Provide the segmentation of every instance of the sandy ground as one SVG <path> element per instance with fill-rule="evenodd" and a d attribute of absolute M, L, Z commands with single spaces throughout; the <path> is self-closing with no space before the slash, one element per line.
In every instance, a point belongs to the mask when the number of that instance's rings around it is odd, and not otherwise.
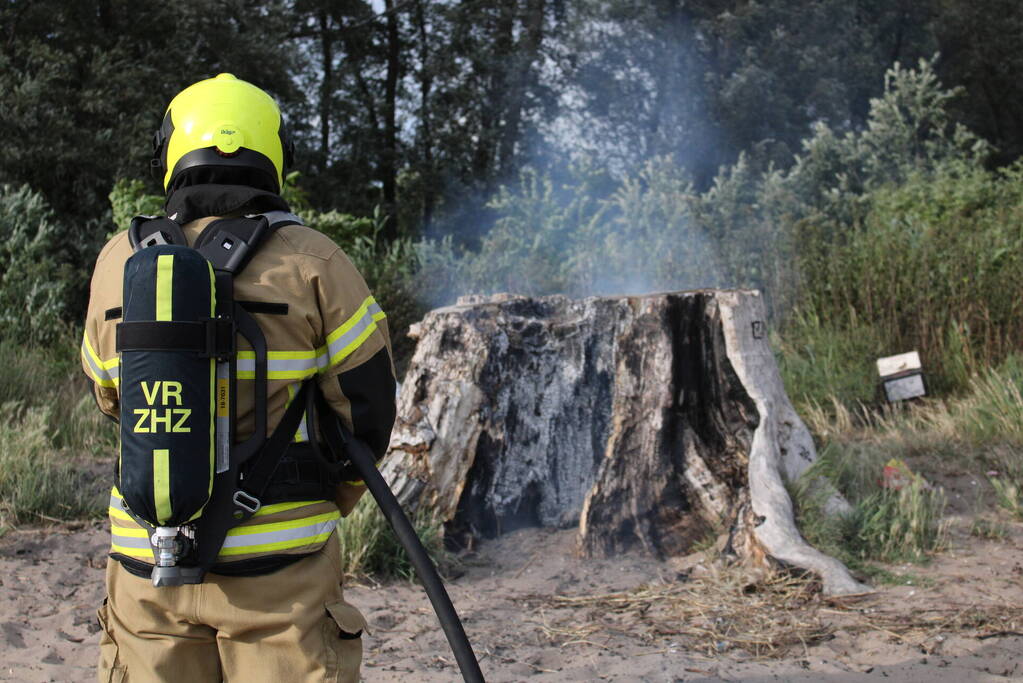
<path fill-rule="evenodd" d="M 1023 605 L 1023 524 L 1009 524 L 1007 538 L 988 540 L 969 536 L 969 519 L 956 519 L 949 548 L 926 566 L 890 567 L 908 583 L 881 588 L 854 610 L 821 614 L 833 633 L 829 640 L 794 649 L 781 659 L 759 661 L 736 649 L 710 659 L 680 645 L 677 636 L 652 634 L 646 626 L 604 613 L 597 607 L 569 607 L 549 601 L 555 595 L 581 596 L 633 589 L 644 583 L 677 579 L 679 565 L 631 556 L 595 562 L 574 557 L 571 531 L 523 530 L 485 544 L 463 560 L 461 575 L 450 580 L 448 586 L 489 681 L 638 681 L 661 682 L 734 680 L 753 681 L 972 681 L 1023 680 L 1023 637 L 1011 633 L 1023 630 L 1023 613 L 1009 632 L 992 636 L 990 625 L 972 629 L 934 629 L 924 640 L 862 627 L 856 613 L 880 609 L 895 613 L 931 606 L 980 606 L 981 610 Z M 98 523 L 70 529 L 56 527 L 10 531 L 0 542 L 0 681 L 92 681 L 98 638 L 94 613 L 102 597 L 102 569 L 108 540 L 104 528 Z M 417 585 L 398 581 L 381 584 L 359 583 L 348 586 L 347 598 L 362 609 L 371 624 L 363 672 L 366 682 L 459 680 L 452 657 L 424 593 Z M 556 632 L 559 624 L 612 624 L 579 640 Z"/>

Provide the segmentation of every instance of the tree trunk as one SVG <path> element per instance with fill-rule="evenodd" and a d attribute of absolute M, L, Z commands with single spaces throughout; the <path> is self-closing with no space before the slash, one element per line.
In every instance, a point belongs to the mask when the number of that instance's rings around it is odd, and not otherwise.
<path fill-rule="evenodd" d="M 318 20 L 320 35 L 321 80 L 319 110 L 320 126 L 319 169 L 322 174 L 327 171 L 330 158 L 330 122 L 333 115 L 333 65 L 334 61 L 332 28 L 330 24 L 330 18 L 326 11 L 321 10 L 318 14 Z"/>
<path fill-rule="evenodd" d="M 543 36 L 545 9 L 545 0 L 527 0 L 521 30 L 521 36 L 510 61 L 509 80 L 506 109 L 500 137 L 498 169 L 503 176 L 508 177 L 516 165 L 516 146 L 522 138 L 522 120 L 526 105 L 527 93 L 535 87 L 537 63 Z"/>
<path fill-rule="evenodd" d="M 381 161 L 381 178 L 383 193 L 384 210 L 389 219 L 383 229 L 383 237 L 388 241 L 393 241 L 398 236 L 397 213 L 397 94 L 401 68 L 401 43 L 398 24 L 399 20 L 393 0 L 384 0 L 386 18 L 387 51 L 385 84 L 384 123 L 384 146 Z"/>
<path fill-rule="evenodd" d="M 572 300 L 562 297 L 468 299 L 428 314 L 414 331 L 420 339 L 399 398 L 399 415 L 383 471 L 402 502 L 413 508 L 424 506 L 440 517 L 450 540 L 465 544 L 525 526 L 579 527 L 579 550 L 594 556 L 636 549 L 660 557 L 684 554 L 715 529 L 730 529 L 729 551 L 740 561 L 762 566 L 792 565 L 820 573 L 826 591 L 838 594 L 864 590 L 840 563 L 808 546 L 798 533 L 784 482 L 799 476 L 816 457 L 811 437 L 786 397 L 764 330 L 765 316 L 760 293 L 750 291 L 701 291 L 643 296 Z M 839 510 L 845 503 L 835 495 L 831 504 Z"/>
<path fill-rule="evenodd" d="M 432 63 L 424 4 L 424 0 L 417 0 L 414 14 L 419 43 L 420 65 L 418 74 L 420 103 L 419 104 L 420 144 L 423 168 L 422 197 L 420 216 L 420 226 L 421 234 L 429 234 L 432 227 L 434 208 L 438 189 L 435 185 L 435 168 L 433 154 L 434 138 L 433 140 L 431 91 L 433 82 Z"/>

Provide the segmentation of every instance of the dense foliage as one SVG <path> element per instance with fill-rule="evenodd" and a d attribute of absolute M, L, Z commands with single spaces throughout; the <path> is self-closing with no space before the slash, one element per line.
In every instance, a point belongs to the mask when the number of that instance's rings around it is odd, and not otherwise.
<path fill-rule="evenodd" d="M 665 158 L 656 158 L 603 194 L 594 188 L 608 183 L 588 166 L 576 166 L 561 174 L 525 169 L 517 184 L 502 187 L 490 204 L 498 218 L 477 249 L 460 248 L 448 241 L 426 242 L 420 249 L 423 284 L 439 300 L 470 291 L 565 292 L 575 294 L 648 291 L 711 286 L 752 286 L 766 291 L 776 322 L 783 326 L 783 363 L 798 398 L 837 395 L 846 400 L 872 400 L 874 388 L 872 361 L 879 356 L 919 348 L 935 389 L 961 388 L 976 370 L 1007 357 L 1023 337 L 1017 292 L 1022 278 L 1023 167 L 1013 166 L 992 172 L 985 166 L 991 147 L 950 116 L 959 91 L 946 89 L 938 82 L 933 62 L 921 61 L 915 70 L 895 65 L 886 76 L 884 93 L 871 101 L 864 129 L 840 133 L 823 122 L 816 124 L 790 168 L 763 167 L 746 154 L 720 172 L 702 193 L 678 165 Z"/>
<path fill-rule="evenodd" d="M 812 477 L 826 476 L 855 506 L 847 518 L 824 516 L 822 501 L 797 494 L 802 526 L 810 540 L 852 562 L 923 558 L 943 543 L 942 495 L 918 483 L 899 492 L 880 488 L 877 473 L 888 457 L 941 459 L 950 452 L 975 452 L 1003 507 L 1023 518 L 1020 411 L 1023 263 L 1023 6 L 1015 0 L 887 2 L 876 0 L 651 0 L 509 0 L 499 3 L 447 0 L 176 0 L 10 0 L 0 5 L 0 382 L 0 532 L 10 524 L 101 513 L 113 429 L 98 416 L 75 358 L 91 265 L 103 241 L 137 214 L 160 213 L 164 199 L 147 170 L 151 136 L 171 95 L 190 83 L 226 70 L 262 86 L 279 99 L 299 147 L 283 195 L 307 223 L 335 239 L 355 262 L 388 315 L 399 374 L 413 350 L 405 332 L 427 309 L 466 293 L 506 291 L 580 295 L 704 287 L 758 287 L 765 292 L 774 325 L 773 341 L 790 394 L 827 444 Z M 876 398 L 875 357 L 919 349 L 932 391 L 955 394 L 891 423 L 849 407 Z M 374 509 L 365 502 L 342 528 L 347 571 L 408 570 Z M 859 437 L 833 429 L 853 422 L 876 424 Z M 436 541 L 437 526 L 421 526 Z"/>
<path fill-rule="evenodd" d="M 146 172 L 149 138 L 170 95 L 188 82 L 226 70 L 258 83 L 280 99 L 298 141 L 297 171 L 287 193 L 309 222 L 335 237 L 357 262 L 389 313 L 400 355 L 408 355 L 404 329 L 425 310 L 464 291 L 507 290 L 581 294 L 714 285 L 763 287 L 785 332 L 786 371 L 800 383 L 797 393 L 865 398 L 871 356 L 918 346 L 941 386 L 959 386 L 979 365 L 1006 355 L 1017 335 L 1011 289 L 1017 279 L 1018 167 L 1010 165 L 1023 148 L 1023 94 L 1018 77 L 1023 58 L 1016 48 L 1023 12 L 1017 3 L 928 0 L 921 3 L 661 0 L 639 5 L 613 0 L 476 2 L 275 0 L 201 2 L 12 0 L 0 7 L 0 86 L 6 104 L 0 113 L 4 291 L 0 298 L 0 326 L 13 339 L 46 341 L 81 316 L 89 267 L 103 239 L 135 213 L 159 211 L 158 187 Z M 938 54 L 920 69 L 891 68 Z M 23 320 L 25 298 L 44 315 Z"/>
<path fill-rule="evenodd" d="M 27 186 L 0 185 L 0 338 L 33 343 L 48 343 L 57 340 L 66 324 L 72 286 L 79 283 L 80 278 L 69 263 L 75 254 L 75 246 L 43 198 Z"/>

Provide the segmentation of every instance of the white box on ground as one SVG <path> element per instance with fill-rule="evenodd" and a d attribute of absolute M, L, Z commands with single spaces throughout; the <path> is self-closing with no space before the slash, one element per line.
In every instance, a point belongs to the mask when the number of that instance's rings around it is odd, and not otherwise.
<path fill-rule="evenodd" d="M 918 352 L 914 351 L 883 358 L 879 358 L 876 362 L 879 375 L 883 378 L 911 370 L 920 370 L 922 367 Z"/>
<path fill-rule="evenodd" d="M 926 391 L 919 354 L 915 351 L 878 359 L 877 366 L 886 400 L 892 402 L 916 398 L 926 395 Z"/>

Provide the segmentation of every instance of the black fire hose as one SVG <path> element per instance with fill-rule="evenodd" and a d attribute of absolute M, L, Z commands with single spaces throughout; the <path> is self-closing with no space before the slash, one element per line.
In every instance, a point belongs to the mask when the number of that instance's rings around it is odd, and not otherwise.
<path fill-rule="evenodd" d="M 473 683 L 486 683 L 470 643 L 437 570 L 396 498 L 377 469 L 375 458 L 363 442 L 351 435 L 337 419 L 326 421 L 336 426 L 347 456 L 360 474 L 401 544 L 405 548 L 431 602 L 459 666 L 464 680 Z M 324 432 L 336 431 L 325 424 Z"/>

